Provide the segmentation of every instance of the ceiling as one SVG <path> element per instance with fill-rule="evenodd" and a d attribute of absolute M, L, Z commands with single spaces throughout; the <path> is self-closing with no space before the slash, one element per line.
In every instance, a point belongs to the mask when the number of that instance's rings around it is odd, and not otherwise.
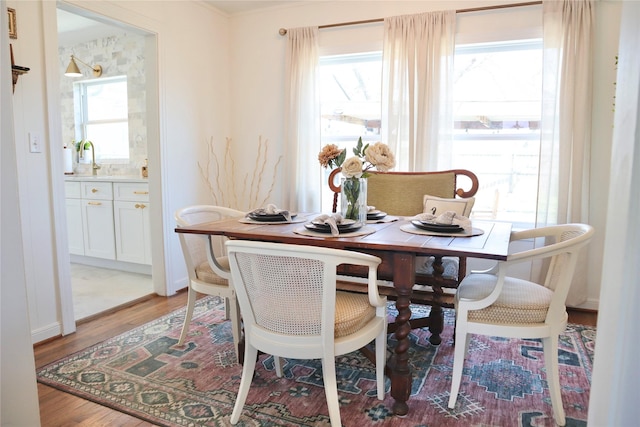
<path fill-rule="evenodd" d="M 57 9 L 58 42 L 60 46 L 76 44 L 81 43 L 100 38 L 116 35 L 126 31 L 124 28 L 105 22 L 101 22 L 97 20 L 59 9 Z"/>

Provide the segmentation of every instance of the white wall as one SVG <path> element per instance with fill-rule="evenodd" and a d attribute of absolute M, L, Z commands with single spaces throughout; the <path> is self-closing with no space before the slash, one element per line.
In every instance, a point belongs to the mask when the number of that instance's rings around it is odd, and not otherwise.
<path fill-rule="evenodd" d="M 46 104 L 44 96 L 46 65 L 43 54 L 42 9 L 38 2 L 22 2 L 8 1 L 7 6 L 16 9 L 18 39 L 11 40 L 16 63 L 30 68 L 29 73 L 20 77 L 13 96 L 15 139 L 22 232 L 24 244 L 23 254 L 25 261 L 25 271 L 30 322 L 34 339 L 43 339 L 60 333 L 59 319 L 57 279 L 54 237 L 55 232 L 52 211 L 50 160 L 49 153 L 50 143 Z M 42 143 L 42 153 L 30 153 L 28 138 L 30 132 L 40 136 Z"/>
<path fill-rule="evenodd" d="M 286 39 L 278 34 L 278 29 L 364 20 L 451 8 L 461 9 L 496 4 L 496 1 L 406 1 L 364 1 L 314 2 L 284 6 L 233 16 L 231 20 L 232 71 L 231 124 L 234 138 L 243 151 L 236 151 L 236 161 L 250 169 L 253 157 L 247 155 L 247 147 L 254 147 L 260 134 L 271 141 L 271 165 L 279 155 L 287 155 L 283 151 L 284 70 Z M 606 209 L 604 202 L 608 195 L 608 179 L 610 172 L 611 133 L 613 120 L 612 104 L 615 86 L 615 55 L 617 51 L 620 2 L 601 1 L 596 4 L 596 27 L 592 156 L 592 166 L 590 223 L 596 228 L 596 236 L 589 248 L 588 296 L 585 308 L 597 309 L 600 290 Z M 350 44 L 380 44 L 383 28 L 381 23 L 320 29 L 321 50 L 329 47 L 348 48 Z M 489 23 L 498 14 L 498 22 L 504 25 L 521 25 L 524 14 L 516 9 L 459 14 L 458 19 L 458 32 L 482 32 L 490 39 L 493 28 Z M 282 202 L 283 186 L 287 181 L 280 170 L 272 201 L 277 204 Z"/>
<path fill-rule="evenodd" d="M 27 314 L 26 281 L 23 267 L 22 236 L 20 225 L 20 212 L 16 207 L 18 202 L 17 169 L 15 146 L 11 142 L 14 136 L 12 97 L 12 91 L 9 79 L 11 62 L 7 48 L 9 40 L 6 30 L 1 32 L 0 39 L 2 44 L 0 63 L 0 109 L 1 113 L 0 183 L 1 193 L 0 208 L 0 268 L 2 280 L 0 286 L 0 425 L 5 426 L 40 425 L 33 353 L 31 347 L 29 321 Z M 6 10 L 6 3 L 2 0 L 0 4 L 0 8 L 3 12 L 0 18 L 0 28 L 6 29 L 8 24 Z"/>

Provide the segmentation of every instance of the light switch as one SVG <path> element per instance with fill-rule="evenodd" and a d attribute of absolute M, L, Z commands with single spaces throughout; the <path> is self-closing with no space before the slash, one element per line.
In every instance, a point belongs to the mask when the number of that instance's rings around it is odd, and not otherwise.
<path fill-rule="evenodd" d="M 35 132 L 29 132 L 29 140 L 30 152 L 33 153 L 41 153 L 42 151 L 41 143 L 41 139 L 39 134 Z"/>

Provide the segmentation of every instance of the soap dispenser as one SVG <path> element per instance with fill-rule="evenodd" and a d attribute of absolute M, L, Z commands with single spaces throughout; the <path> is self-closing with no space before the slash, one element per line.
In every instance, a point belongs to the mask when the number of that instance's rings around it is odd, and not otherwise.
<path fill-rule="evenodd" d="M 141 174 L 143 178 L 148 178 L 148 159 L 145 159 L 144 165 L 141 168 Z"/>

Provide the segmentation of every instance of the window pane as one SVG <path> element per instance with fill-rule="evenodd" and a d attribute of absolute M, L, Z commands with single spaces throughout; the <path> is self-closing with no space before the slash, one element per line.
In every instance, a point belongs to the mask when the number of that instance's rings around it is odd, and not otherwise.
<path fill-rule="evenodd" d="M 472 170 L 479 178 L 480 186 L 473 211 L 473 217 L 510 221 L 523 226 L 534 225 L 535 219 L 538 173 L 542 79 L 542 50 L 540 41 L 528 41 L 520 43 L 489 44 L 458 47 L 455 57 L 453 167 Z"/>
<path fill-rule="evenodd" d="M 120 122 L 118 123 L 90 124 L 86 126 L 87 134 L 87 139 L 93 142 L 96 152 L 96 156 L 103 159 L 129 159 L 129 153 L 128 130 L 128 124 Z"/>
<path fill-rule="evenodd" d="M 76 126 L 76 140 L 90 140 L 94 143 L 96 151 L 96 160 L 116 160 L 120 161 L 129 159 L 128 109 L 127 86 L 126 75 L 118 77 L 76 82 L 74 87 Z"/>
<path fill-rule="evenodd" d="M 322 117 L 321 122 L 321 135 L 322 145 L 333 143 L 347 150 L 347 158 L 351 154 L 360 136 L 364 143 L 380 141 L 381 104 L 382 52 L 376 52 L 345 55 L 327 56 L 320 58 L 320 96 Z M 327 185 L 322 185 L 322 212 L 330 212 L 332 207 L 333 194 Z M 330 170 L 326 170 L 324 176 L 324 182 L 327 182 Z"/>
<path fill-rule="evenodd" d="M 127 81 L 116 81 L 102 84 L 92 84 L 87 86 L 87 105 L 88 121 L 108 120 L 119 119 L 126 119 L 128 114 L 127 101 Z"/>

